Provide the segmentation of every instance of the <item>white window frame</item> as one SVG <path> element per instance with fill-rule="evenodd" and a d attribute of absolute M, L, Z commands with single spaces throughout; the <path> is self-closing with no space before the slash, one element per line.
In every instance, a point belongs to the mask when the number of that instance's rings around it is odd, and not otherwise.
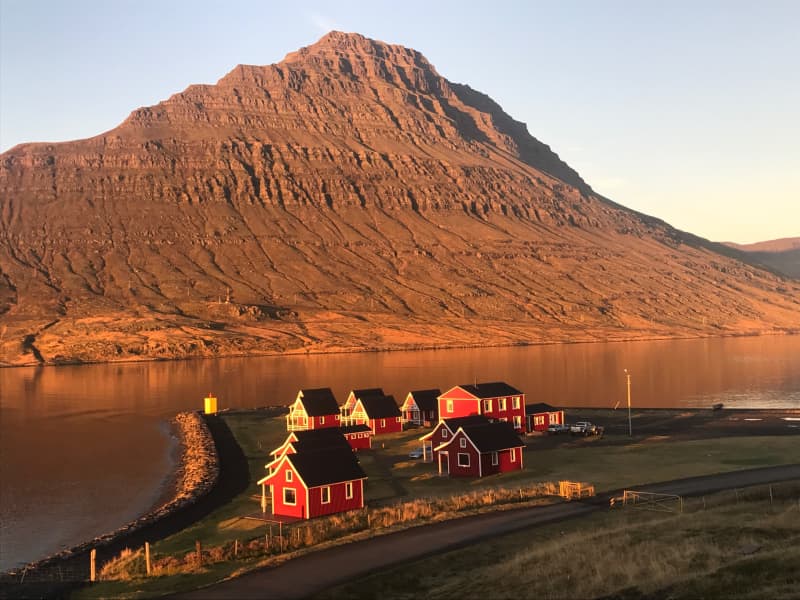
<path fill-rule="evenodd" d="M 286 470 L 285 475 L 285 481 L 288 482 L 293 482 L 293 471 L 289 470 Z"/>
<path fill-rule="evenodd" d="M 326 417 L 322 416 L 320 418 L 320 424 L 324 424 L 325 422 L 325 418 Z"/>
<path fill-rule="evenodd" d="M 466 439 L 462 437 L 459 441 L 460 444 L 460 448 L 466 448 L 467 446 L 467 441 Z"/>
<path fill-rule="evenodd" d="M 499 398 L 498 401 L 498 410 L 503 411 L 505 411 L 507 406 L 506 402 L 506 398 Z"/>
<path fill-rule="evenodd" d="M 351 499 L 354 497 L 353 490 L 353 483 L 351 482 L 346 482 L 345 485 L 345 495 L 346 499 Z"/>
<path fill-rule="evenodd" d="M 499 465 L 499 455 L 497 451 L 493 451 L 491 454 L 491 466 L 495 466 Z"/>
<path fill-rule="evenodd" d="M 471 465 L 470 454 L 468 453 L 458 453 L 457 456 L 457 465 L 460 467 L 470 467 Z M 462 457 L 466 457 L 466 463 L 462 465 Z"/>
<path fill-rule="evenodd" d="M 386 421 L 385 419 L 381 419 L 380 424 L 381 427 L 386 427 Z"/>
<path fill-rule="evenodd" d="M 452 399 L 447 399 L 446 402 L 446 410 L 449 414 L 454 412 L 454 403 Z"/>
<path fill-rule="evenodd" d="M 514 419 L 514 427 L 517 428 L 521 428 L 522 424 L 522 420 L 521 416 L 515 414 Z"/>
<path fill-rule="evenodd" d="M 519 409 L 520 407 L 520 396 L 514 396 L 512 402 L 513 409 Z"/>
<path fill-rule="evenodd" d="M 399 423 L 401 422 L 401 417 L 396 417 L 396 422 Z"/>
<path fill-rule="evenodd" d="M 517 449 L 513 448 L 511 449 L 510 450 L 510 462 L 515 463 L 516 461 L 516 450 Z"/>
<path fill-rule="evenodd" d="M 283 504 L 288 505 L 295 506 L 297 503 L 297 490 L 294 488 L 287 488 L 289 487 L 283 489 Z M 290 502 L 287 496 L 287 492 L 291 492 L 294 496 L 294 499 Z"/>
<path fill-rule="evenodd" d="M 487 398 L 483 400 L 483 409 L 484 413 L 487 413 L 492 411 L 492 400 L 489 398 Z"/>
<path fill-rule="evenodd" d="M 444 439 L 448 439 L 449 437 L 449 430 L 445 427 L 443 427 L 441 433 L 441 438 Z"/>
<path fill-rule="evenodd" d="M 331 500 L 331 491 L 330 486 L 322 486 L 320 492 L 321 490 L 321 504 L 329 504 Z M 325 498 L 327 494 L 327 499 Z"/>

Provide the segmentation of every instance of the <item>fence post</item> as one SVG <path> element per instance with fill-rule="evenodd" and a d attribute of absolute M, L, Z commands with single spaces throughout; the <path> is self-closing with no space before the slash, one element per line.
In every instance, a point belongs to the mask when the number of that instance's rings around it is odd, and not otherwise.
<path fill-rule="evenodd" d="M 773 501 L 773 491 L 771 483 L 769 486 L 769 490 L 770 502 L 772 505 Z"/>
<path fill-rule="evenodd" d="M 149 576 L 151 575 L 151 561 L 150 546 L 149 542 L 145 542 L 145 551 L 146 571 L 146 575 Z"/>
<path fill-rule="evenodd" d="M 198 565 L 198 567 L 202 566 L 202 546 L 200 540 L 196 540 L 196 553 Z"/>
<path fill-rule="evenodd" d="M 93 548 L 90 553 L 90 581 L 95 583 L 96 579 L 96 550 L 97 549 Z"/>
<path fill-rule="evenodd" d="M 234 543 L 234 557 L 237 558 L 238 558 L 239 552 L 239 541 L 237 538 Z"/>

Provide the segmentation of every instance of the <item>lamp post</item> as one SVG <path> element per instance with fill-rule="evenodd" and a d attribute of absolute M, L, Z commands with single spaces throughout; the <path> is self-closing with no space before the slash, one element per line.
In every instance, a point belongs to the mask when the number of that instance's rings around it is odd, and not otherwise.
<path fill-rule="evenodd" d="M 626 374 L 627 382 L 627 401 L 628 411 L 629 433 L 629 437 L 632 437 L 632 432 L 631 409 L 631 376 L 627 369 L 623 369 Z"/>

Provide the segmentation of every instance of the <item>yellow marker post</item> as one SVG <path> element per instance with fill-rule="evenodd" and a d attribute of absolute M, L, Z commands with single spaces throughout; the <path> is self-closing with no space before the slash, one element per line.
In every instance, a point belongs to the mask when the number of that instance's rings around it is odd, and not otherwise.
<path fill-rule="evenodd" d="M 213 394 L 209 393 L 209 395 L 204 398 L 204 410 L 205 414 L 217 414 L 218 409 L 217 404 L 217 398 Z"/>

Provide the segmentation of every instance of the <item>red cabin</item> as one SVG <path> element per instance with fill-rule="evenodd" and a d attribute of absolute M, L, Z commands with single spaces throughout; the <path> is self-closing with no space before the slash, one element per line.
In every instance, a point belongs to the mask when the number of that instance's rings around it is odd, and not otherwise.
<path fill-rule="evenodd" d="M 371 440 L 373 433 L 369 426 L 365 424 L 361 424 L 357 425 L 342 426 L 340 430 L 353 450 L 367 449 L 371 449 Z"/>
<path fill-rule="evenodd" d="M 340 428 L 326 428 L 315 430 L 303 430 L 290 432 L 283 444 L 270 453 L 273 458 L 268 468 L 275 463 L 286 454 L 293 454 L 306 451 L 314 451 L 328 449 L 350 449 L 351 445 L 343 433 Z"/>
<path fill-rule="evenodd" d="M 473 416 L 445 419 L 440 420 L 433 430 L 419 438 L 422 443 L 423 459 L 427 462 L 431 462 L 435 460 L 435 448 L 451 440 L 456 431 L 463 425 L 484 425 L 491 422 L 485 417 L 480 415 L 471 415 Z"/>
<path fill-rule="evenodd" d="M 393 396 L 366 396 L 357 400 L 349 418 L 353 424 L 367 424 L 375 436 L 379 435 L 398 432 L 402 431 L 402 420 L 400 411 Z"/>
<path fill-rule="evenodd" d="M 428 390 L 419 390 L 409 392 L 401 408 L 401 412 L 406 422 L 415 425 L 423 425 L 427 427 L 433 426 L 438 420 L 438 397 L 442 392 L 438 389 L 432 389 Z"/>
<path fill-rule="evenodd" d="M 290 407 L 287 418 L 287 431 L 317 430 L 315 429 L 340 427 L 340 411 L 336 400 L 330 388 L 321 388 L 319 389 L 308 389 L 300 390 L 294 403 Z"/>
<path fill-rule="evenodd" d="M 526 427 L 528 432 L 541 431 L 546 431 L 550 425 L 555 424 L 565 425 L 565 415 L 564 411 L 555 408 L 545 403 L 537 403 L 539 404 L 526 405 Z"/>
<path fill-rule="evenodd" d="M 439 418 L 443 419 L 475 415 L 482 415 L 493 421 L 509 422 L 515 431 L 520 433 L 525 431 L 525 394 L 515 388 L 503 382 L 491 382 L 472 385 L 460 385 L 452 388 L 438 397 L 438 410 Z"/>
<path fill-rule="evenodd" d="M 381 397 L 386 396 L 381 388 L 364 388 L 366 389 L 351 390 L 345 402 L 340 409 L 340 413 L 344 421 L 349 420 L 355 407 L 357 400 L 361 398 L 376 396 Z"/>
<path fill-rule="evenodd" d="M 362 508 L 364 504 L 364 481 L 368 478 L 361 468 L 353 452 L 349 448 L 336 450 L 327 449 L 284 454 L 273 467 L 271 473 L 258 482 L 262 487 L 262 495 L 266 494 L 266 486 L 269 486 L 272 500 L 272 515 L 307 519 Z"/>
<path fill-rule="evenodd" d="M 439 474 L 454 477 L 481 477 L 493 474 L 509 472 L 522 469 L 524 443 L 518 436 L 510 424 L 502 422 L 495 422 L 487 424 L 469 425 L 459 427 L 449 441 L 435 448 L 438 458 Z"/>

